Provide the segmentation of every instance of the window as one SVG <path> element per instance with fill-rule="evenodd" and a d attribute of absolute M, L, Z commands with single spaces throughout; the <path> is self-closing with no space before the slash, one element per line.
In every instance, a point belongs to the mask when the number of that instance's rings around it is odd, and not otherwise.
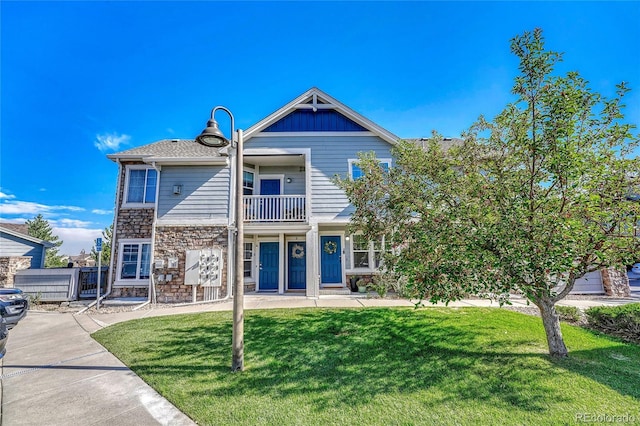
<path fill-rule="evenodd" d="M 349 159 L 348 161 L 349 167 L 349 171 L 350 177 L 354 180 L 358 179 L 364 175 L 364 173 L 361 169 L 357 164 L 360 161 L 357 159 Z M 379 162 L 381 168 L 387 173 L 391 165 L 391 159 L 380 159 Z"/>
<path fill-rule="evenodd" d="M 139 243 L 121 243 L 121 250 L 120 273 L 119 280 L 139 280 L 148 279 L 150 274 L 151 246 L 150 242 L 141 242 Z"/>
<path fill-rule="evenodd" d="M 354 268 L 369 268 L 370 263 L 369 260 L 369 242 L 361 235 L 354 235 L 352 239 L 352 244 L 353 256 L 352 256 Z"/>
<path fill-rule="evenodd" d="M 352 242 L 351 246 L 352 256 L 352 269 L 377 269 L 380 267 L 382 259 L 382 254 L 384 250 L 384 239 L 380 239 L 375 241 L 368 241 L 363 235 L 357 234 L 352 236 Z"/>
<path fill-rule="evenodd" d="M 244 243 L 244 278 L 252 278 L 252 272 L 253 250 L 253 243 Z"/>
<path fill-rule="evenodd" d="M 243 195 L 253 195 L 254 191 L 254 173 L 250 171 L 244 171 L 243 174 Z"/>
<path fill-rule="evenodd" d="M 129 168 L 128 173 L 127 188 L 126 203 L 131 204 L 151 204 L 155 202 L 157 178 L 157 173 L 155 169 L 149 168 Z"/>

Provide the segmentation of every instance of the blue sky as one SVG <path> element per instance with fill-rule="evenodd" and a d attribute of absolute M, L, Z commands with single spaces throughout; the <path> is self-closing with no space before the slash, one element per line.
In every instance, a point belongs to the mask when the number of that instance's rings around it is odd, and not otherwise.
<path fill-rule="evenodd" d="M 612 96 L 615 84 L 626 80 L 634 91 L 627 98 L 627 120 L 637 124 L 640 118 L 640 2 L 338 2 L 103 2 L 1 1 L 0 66 L 0 220 L 21 222 L 42 213 L 63 241 L 61 253 L 76 254 L 83 248 L 88 251 L 101 230 L 112 222 L 117 168 L 105 155 L 165 138 L 194 138 L 204 127 L 212 107 L 221 104 L 233 110 L 238 128 L 249 127 L 312 86 L 322 90 L 402 138 L 428 136 L 433 128 L 447 136 L 457 136 L 481 114 L 493 118 L 512 98 L 510 92 L 518 61 L 509 51 L 509 40 L 524 31 L 542 27 L 548 48 L 565 53 L 558 71 L 578 70 L 595 91 Z"/>

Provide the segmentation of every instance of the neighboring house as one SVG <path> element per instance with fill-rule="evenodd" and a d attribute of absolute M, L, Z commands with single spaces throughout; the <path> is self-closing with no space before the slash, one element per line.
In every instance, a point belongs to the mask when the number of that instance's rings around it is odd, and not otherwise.
<path fill-rule="evenodd" d="M 374 151 L 385 167 L 392 167 L 391 148 L 399 138 L 318 89 L 312 88 L 251 127 L 244 132 L 244 167 L 242 174 L 244 189 L 244 267 L 245 287 L 248 291 L 299 292 L 312 297 L 325 293 L 349 293 L 349 276 L 372 274 L 376 269 L 382 244 L 367 241 L 357 235 L 348 235 L 346 228 L 353 210 L 344 192 L 331 181 L 335 175 L 358 177 L 360 171 L 355 163 L 359 152 Z M 233 191 L 236 174 L 233 149 L 208 147 L 191 140 L 163 140 L 152 144 L 109 155 L 119 166 L 110 281 L 112 297 L 146 296 L 153 290 L 159 302 L 184 302 L 216 299 L 226 296 L 233 276 Z"/>
<path fill-rule="evenodd" d="M 78 256 L 69 255 L 62 258 L 74 267 L 96 267 L 96 261 L 91 254 L 86 253 L 84 249 L 82 249 Z"/>
<path fill-rule="evenodd" d="M 28 235 L 28 229 L 26 225 L 9 223 L 0 223 L 0 287 L 13 286 L 15 273 L 19 270 L 44 268 L 45 260 L 45 253 L 47 248 L 54 247 L 51 243 Z"/>
<path fill-rule="evenodd" d="M 53 247 L 52 243 L 28 235 L 28 230 L 27 225 L 7 223 L 0 223 L 0 257 L 6 257 L 27 256 L 31 258 L 29 267 L 35 269 L 40 268 L 44 268 L 45 260 L 45 253 L 47 248 Z"/>

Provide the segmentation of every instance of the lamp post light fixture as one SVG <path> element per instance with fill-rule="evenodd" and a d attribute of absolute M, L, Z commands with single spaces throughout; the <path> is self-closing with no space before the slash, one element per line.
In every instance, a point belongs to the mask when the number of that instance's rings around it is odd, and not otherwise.
<path fill-rule="evenodd" d="M 224 147 L 230 144 L 236 148 L 236 159 L 235 166 L 236 170 L 235 203 L 235 260 L 233 293 L 233 320 L 232 343 L 232 371 L 244 371 L 244 315 L 243 310 L 244 288 L 244 234 L 243 195 L 243 133 L 241 129 L 237 129 L 237 139 L 233 141 L 235 129 L 233 114 L 226 108 L 222 106 L 216 106 L 211 111 L 211 115 L 206 127 L 196 139 L 197 142 L 213 147 Z M 214 117 L 216 110 L 223 110 L 228 114 L 231 120 L 231 140 L 227 139 L 220 130 Z"/>

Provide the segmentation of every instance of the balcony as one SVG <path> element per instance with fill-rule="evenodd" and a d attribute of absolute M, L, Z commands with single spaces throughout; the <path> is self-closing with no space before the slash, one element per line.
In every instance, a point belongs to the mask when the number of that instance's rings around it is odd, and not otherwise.
<path fill-rule="evenodd" d="M 306 195 L 252 195 L 250 196 L 244 196 L 244 222 L 307 222 Z"/>

